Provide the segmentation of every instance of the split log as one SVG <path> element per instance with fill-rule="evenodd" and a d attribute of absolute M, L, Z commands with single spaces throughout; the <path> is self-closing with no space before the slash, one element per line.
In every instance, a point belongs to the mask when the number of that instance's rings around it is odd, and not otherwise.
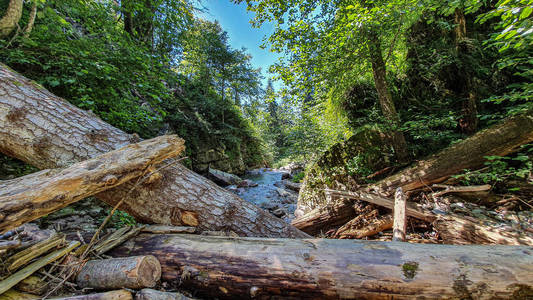
<path fill-rule="evenodd" d="M 406 195 L 403 193 L 402 188 L 397 188 L 395 195 L 395 204 L 393 214 L 394 212 L 393 236 L 393 241 L 405 241 L 406 235 L 406 225 L 407 223 L 405 211 L 406 207 Z"/>
<path fill-rule="evenodd" d="M 529 235 L 525 232 L 521 233 L 514 231 L 507 231 L 500 227 L 485 225 L 475 220 L 469 220 L 465 217 L 462 217 L 454 214 L 440 215 L 433 224 L 443 241 L 447 244 L 469 245 L 470 244 L 490 244 L 513 245 L 526 245 L 533 246 L 533 237 Z"/>
<path fill-rule="evenodd" d="M 402 187 L 404 191 L 408 191 L 444 181 L 453 175 L 461 173 L 465 169 L 476 169 L 483 166 L 486 161 L 485 156 L 504 156 L 515 151 L 522 145 L 529 143 L 533 141 L 533 110 L 529 110 L 521 114 L 510 117 L 498 124 L 478 132 L 472 136 L 445 149 L 425 160 L 420 161 L 413 166 L 394 175 L 388 177 L 378 182 L 373 187 L 380 190 L 388 190 Z"/>
<path fill-rule="evenodd" d="M 92 113 L 81 110 L 13 71 L 0 63 L 0 151 L 39 168 L 51 168 L 66 167 L 74 163 L 92 158 L 139 140 L 137 136 L 128 134 L 104 122 Z M 246 201 L 177 163 L 160 171 L 159 179 L 138 186 L 132 193 L 128 194 L 134 183 L 127 183 L 97 195 L 98 198 L 113 206 L 123 198 L 127 198 L 120 209 L 125 210 L 141 222 L 171 225 L 189 225 L 208 230 L 232 230 L 243 236 L 290 237 L 307 237 L 307 235 L 258 207 Z"/>
<path fill-rule="evenodd" d="M 198 296 L 215 297 L 219 299 L 285 297 L 312 299 L 404 299 L 423 298 L 427 299 L 446 298 L 469 299 L 473 298 L 484 299 L 494 298 L 515 300 L 517 295 L 532 290 L 531 274 L 533 274 L 533 248 L 525 246 L 464 246 L 326 239 L 279 239 L 211 237 L 181 234 L 171 235 L 156 235 L 142 234 L 112 251 L 115 256 L 154 254 L 162 264 L 162 279 L 174 283 L 182 282 L 181 287 L 196 292 Z"/>
<path fill-rule="evenodd" d="M 332 228 L 335 228 L 344 224 L 357 216 L 357 214 L 353 207 L 354 207 L 354 203 L 349 200 L 342 200 L 320 208 L 316 208 L 302 216 L 294 219 L 291 224 L 302 231 L 311 235 L 315 235 L 321 232 L 325 232 Z"/>
<path fill-rule="evenodd" d="M 79 246 L 80 243 L 76 241 L 77 242 L 71 242 L 68 246 L 64 248 L 51 253 L 41 258 L 22 269 L 10 276 L 6 279 L 0 282 L 0 294 L 5 292 L 17 284 L 21 281 L 28 277 L 41 268 L 61 258 L 69 253 L 74 249 Z"/>
<path fill-rule="evenodd" d="M 21 177 L 0 182 L 0 210 L 4 216 L 0 223 L 0 232 L 4 232 L 51 213 L 87 197 L 112 188 L 145 174 L 150 167 L 159 163 L 166 159 L 176 156 L 184 150 L 184 140 L 174 135 L 160 137 L 129 145 L 117 150 L 109 152 L 92 159 L 77 163 L 63 170 L 45 170 Z"/>
<path fill-rule="evenodd" d="M 439 197 L 449 193 L 474 193 L 485 192 L 491 189 L 491 185 L 468 186 L 452 186 L 439 184 L 435 184 L 431 187 L 436 188 L 443 188 L 444 190 L 437 192 L 433 193 L 431 197 Z"/>
<path fill-rule="evenodd" d="M 180 293 L 172 292 L 164 292 L 156 290 L 150 289 L 142 289 L 142 290 L 136 293 L 135 296 L 135 300 L 192 300 L 193 298 L 188 297 Z"/>
<path fill-rule="evenodd" d="M 92 251 L 98 255 L 105 253 L 115 247 L 121 244 L 132 237 L 133 237 L 140 233 L 143 227 L 138 227 L 134 228 L 134 227 L 127 226 L 118 230 L 113 233 L 108 237 L 100 241 L 93 247 Z"/>
<path fill-rule="evenodd" d="M 153 255 L 144 255 L 134 257 L 116 258 L 100 260 L 91 260 L 86 263 L 76 277 L 77 284 L 82 288 L 109 289 L 125 288 L 136 289 L 150 287 L 154 287 L 161 277 L 161 267 L 159 262 Z"/>
<path fill-rule="evenodd" d="M 64 235 L 54 234 L 46 240 L 39 242 L 32 246 L 26 249 L 15 254 L 7 259 L 5 263 L 9 272 L 14 271 L 30 262 L 35 258 L 38 257 L 52 249 L 57 247 L 65 242 Z"/>
<path fill-rule="evenodd" d="M 131 292 L 130 292 L 126 290 L 115 290 L 117 291 L 112 291 L 101 293 L 91 294 L 85 295 L 81 295 L 66 297 L 55 298 L 51 298 L 51 300 L 133 300 L 133 296 L 132 296 Z"/>

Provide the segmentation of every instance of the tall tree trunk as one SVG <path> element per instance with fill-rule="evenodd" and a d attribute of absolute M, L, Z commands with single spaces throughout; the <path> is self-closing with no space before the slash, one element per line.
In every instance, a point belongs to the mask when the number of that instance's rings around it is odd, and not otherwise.
<path fill-rule="evenodd" d="M 16 28 L 19 21 L 22 15 L 23 0 L 10 0 L 6 13 L 0 20 L 0 38 L 6 37 Z"/>
<path fill-rule="evenodd" d="M 475 93 L 475 88 L 473 83 L 475 79 L 465 67 L 463 62 L 463 67 L 461 67 L 461 73 L 465 80 L 464 85 L 463 96 L 465 99 L 463 102 L 463 116 L 460 121 L 459 126 L 466 134 L 473 134 L 477 130 L 479 121 L 477 116 L 478 112 L 477 105 L 477 97 Z M 459 8 L 456 8 L 454 14 L 456 51 L 460 60 L 465 60 L 469 58 L 465 57 L 462 57 L 464 53 L 468 51 L 468 48 L 464 46 L 467 32 L 466 29 L 466 19 L 463 10 Z"/>
<path fill-rule="evenodd" d="M 37 13 L 37 0 L 34 0 L 33 3 L 29 18 L 28 23 L 26 26 L 24 30 L 24 37 L 29 37 L 30 34 L 33 28 Z"/>
<path fill-rule="evenodd" d="M 393 146 L 398 160 L 403 162 L 408 160 L 408 156 L 407 145 L 403 133 L 396 128 L 400 125 L 400 120 L 393 101 L 388 85 L 386 77 L 386 67 L 382 56 L 380 38 L 373 30 L 370 31 L 368 40 L 369 50 L 369 55 L 370 57 L 375 85 L 378 95 L 379 101 L 383 115 L 390 123 L 394 129 L 390 134 Z"/>
<path fill-rule="evenodd" d="M 191 235 L 147 235 L 143 234 L 113 250 L 112 255 L 123 256 L 151 254 L 161 262 L 162 279 L 175 284 L 181 283 L 181 287 L 210 298 L 231 299 L 379 299 L 513 299 L 532 290 L 533 259 L 530 246 L 459 246 L 349 240 L 319 239 L 275 239 L 211 237 Z"/>
<path fill-rule="evenodd" d="M 81 110 L 13 71 L 0 63 L 0 152 L 19 159 L 40 168 L 54 168 L 68 166 L 72 164 L 124 146 L 137 141 L 138 137 L 126 133 L 104 122 L 91 113 Z M 231 230 L 240 235 L 274 237 L 304 237 L 309 236 L 294 227 L 268 213 L 177 163 L 159 171 L 161 178 L 138 186 L 129 194 L 135 182 L 127 183 L 96 196 L 109 204 L 114 205 L 123 198 L 127 199 L 121 207 L 141 222 L 178 225 L 189 225 L 188 220 L 195 219 L 201 229 L 216 230 Z"/>

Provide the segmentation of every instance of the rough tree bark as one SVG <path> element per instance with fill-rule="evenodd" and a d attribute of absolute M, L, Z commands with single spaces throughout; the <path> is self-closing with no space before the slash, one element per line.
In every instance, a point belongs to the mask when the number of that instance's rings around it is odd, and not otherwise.
<path fill-rule="evenodd" d="M 386 77 L 386 66 L 382 56 L 380 38 L 375 32 L 374 30 L 370 29 L 368 42 L 370 62 L 371 61 L 373 76 L 379 101 L 383 115 L 389 121 L 394 128 L 400 125 L 400 119 L 395 107 Z M 394 129 L 391 133 L 391 139 L 398 161 L 408 161 L 408 156 L 407 145 L 403 133 L 397 129 Z"/>
<path fill-rule="evenodd" d="M 354 208 L 354 201 L 346 200 L 342 200 L 323 207 L 316 208 L 312 210 L 304 215 L 293 220 L 291 224 L 297 228 L 311 235 L 315 235 L 328 230 L 342 225 L 354 218 L 359 214 Z"/>
<path fill-rule="evenodd" d="M 489 128 L 478 132 L 472 136 L 447 148 L 425 160 L 420 161 L 413 166 L 397 173 L 382 180 L 372 187 L 382 191 L 390 191 L 401 186 L 404 191 L 412 190 L 443 181 L 453 175 L 458 174 L 465 169 L 475 169 L 483 166 L 486 161 L 484 157 L 493 155 L 504 156 L 517 150 L 521 145 L 529 143 L 533 141 L 533 110 L 530 110 L 525 113 L 508 118 L 502 122 Z"/>
<path fill-rule="evenodd" d="M 461 246 L 359 241 L 355 240 L 233 238 L 186 235 L 147 235 L 143 234 L 114 250 L 114 255 L 122 256 L 152 254 L 158 258 L 162 267 L 162 279 L 174 283 L 182 282 L 181 287 L 196 292 L 201 296 L 223 299 L 247 299 L 251 298 L 260 299 L 278 296 L 311 299 L 411 299 L 415 298 L 434 299 L 516 299 L 518 294 L 532 291 L 531 275 L 533 271 L 533 248 L 525 246 Z"/>
<path fill-rule="evenodd" d="M 140 289 L 155 286 L 161 277 L 161 267 L 159 262 L 153 255 L 144 255 L 142 256 L 116 258 L 101 260 L 91 260 L 86 263 L 76 277 L 76 281 L 79 287 L 84 288 L 93 288 L 101 290 L 108 290 L 120 288 Z"/>
<path fill-rule="evenodd" d="M 10 0 L 6 13 L 0 20 L 0 38 L 6 37 L 16 28 L 19 21 L 22 15 L 23 0 Z"/>
<path fill-rule="evenodd" d="M 57 169 L 45 170 L 21 177 L 0 182 L 0 232 L 4 232 L 14 228 L 60 209 L 70 204 L 90 196 L 117 186 L 147 173 L 152 166 L 156 165 L 166 159 L 176 156 L 184 150 L 184 141 L 176 136 L 164 136 L 126 146 L 120 149 L 106 153 L 95 158 L 75 164 L 63 170 Z"/>
<path fill-rule="evenodd" d="M 436 230 L 445 243 L 450 244 L 462 245 L 477 244 L 489 244 L 512 245 L 526 245 L 533 246 L 533 234 L 528 234 L 527 232 L 507 231 L 503 228 L 496 226 L 490 226 L 484 224 L 478 220 L 470 220 L 465 217 L 458 216 L 458 215 L 449 214 L 439 216 L 433 224 Z"/>
<path fill-rule="evenodd" d="M 126 133 L 102 121 L 92 113 L 81 110 L 13 71 L 0 63 L 0 152 L 19 159 L 40 168 L 50 168 L 65 167 L 79 161 L 88 159 L 138 141 L 138 137 Z M 128 212 L 141 222 L 180 225 L 186 224 L 185 220 L 195 219 L 201 229 L 216 230 L 231 230 L 240 235 L 272 237 L 308 237 L 304 233 L 250 203 L 247 202 L 179 164 L 175 163 L 160 171 L 161 178 L 138 186 L 128 195 L 134 183 L 130 182 L 97 195 L 97 197 L 113 206 L 127 194 L 126 200 L 120 208 Z"/>

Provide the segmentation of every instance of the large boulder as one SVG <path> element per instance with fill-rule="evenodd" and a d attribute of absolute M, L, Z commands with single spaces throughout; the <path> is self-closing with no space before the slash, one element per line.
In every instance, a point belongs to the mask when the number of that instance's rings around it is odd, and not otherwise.
<path fill-rule="evenodd" d="M 386 136 L 374 127 L 369 126 L 365 126 L 358 129 L 355 134 L 346 140 L 333 145 L 314 162 L 307 168 L 305 177 L 302 184 L 298 200 L 298 210 L 305 213 L 317 207 L 324 206 L 330 201 L 326 196 L 324 192 L 325 188 L 336 189 L 356 189 L 358 185 L 365 183 L 366 176 L 389 165 L 392 155 L 392 149 L 387 141 Z"/>
<path fill-rule="evenodd" d="M 241 178 L 235 175 L 229 173 L 214 169 L 210 168 L 208 172 L 208 178 L 210 179 L 216 183 L 221 186 L 227 186 L 234 185 L 239 186 L 243 181 Z"/>

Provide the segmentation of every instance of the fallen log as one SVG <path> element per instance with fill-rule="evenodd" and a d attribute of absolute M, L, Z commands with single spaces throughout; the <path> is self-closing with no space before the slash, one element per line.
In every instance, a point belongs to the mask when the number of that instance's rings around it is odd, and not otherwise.
<path fill-rule="evenodd" d="M 132 300 L 133 297 L 130 291 L 124 290 L 115 290 L 117 291 L 112 291 L 100 293 L 83 295 L 71 296 L 56 298 L 51 298 L 51 300 Z"/>
<path fill-rule="evenodd" d="M 333 190 L 326 190 L 328 193 L 342 197 L 342 201 L 335 202 L 324 207 L 319 207 L 314 209 L 300 217 L 294 219 L 291 224 L 297 228 L 309 234 L 314 235 L 334 227 L 342 225 L 356 217 L 358 213 L 353 208 L 353 202 L 347 199 L 358 200 L 378 205 L 394 210 L 394 201 L 390 199 L 365 192 L 353 192 Z M 432 223 L 435 219 L 435 215 L 429 212 L 424 211 L 415 206 L 411 203 L 406 203 L 406 215 Z"/>
<path fill-rule="evenodd" d="M 163 136 L 126 146 L 118 150 L 109 152 L 92 159 L 74 164 L 64 170 L 45 170 L 21 177 L 0 182 L 0 210 L 4 216 L 0 223 L 0 232 L 4 232 L 51 213 L 87 197 L 112 188 L 122 184 L 147 173 L 148 169 L 166 159 L 176 156 L 184 150 L 184 141 L 178 137 L 172 136 Z"/>
<path fill-rule="evenodd" d="M 180 288 L 191 290 L 204 297 L 216 297 L 220 299 L 286 297 L 313 299 L 402 299 L 425 298 L 487 299 L 491 298 L 516 299 L 515 295 L 532 290 L 531 274 L 533 274 L 533 248 L 525 246 L 461 246 L 362 241 L 358 240 L 312 239 L 295 240 L 291 239 L 239 238 L 211 237 L 181 234 L 171 235 L 158 235 L 142 234 L 112 251 L 112 255 L 123 256 L 151 254 L 157 257 L 162 267 L 162 279 L 177 284 L 181 282 Z"/>
<path fill-rule="evenodd" d="M 142 290 L 136 293 L 135 296 L 135 300 L 192 300 L 193 298 L 188 297 L 180 293 L 172 292 L 164 292 L 156 290 L 150 289 L 142 289 Z"/>
<path fill-rule="evenodd" d="M 373 186 L 373 188 L 385 191 L 401 187 L 404 191 L 408 191 L 444 181 L 453 175 L 461 173 L 464 169 L 476 169 L 482 167 L 486 161 L 485 156 L 504 156 L 515 151 L 522 145 L 529 143 L 533 141 L 533 110 L 528 110 L 522 114 L 516 115 L 508 118 L 500 123 L 480 131 L 464 140 L 450 146 L 425 160 L 421 160 L 411 167 L 399 172 L 380 181 Z"/>
<path fill-rule="evenodd" d="M 137 136 L 128 134 L 104 122 L 92 113 L 84 111 L 52 94 L 42 87 L 18 74 L 0 63 L 0 151 L 39 168 L 63 168 L 80 161 L 89 159 L 140 140 Z M 243 236 L 290 237 L 307 237 L 307 235 L 256 206 L 241 199 L 237 196 L 177 163 L 159 171 L 159 178 L 138 186 L 130 193 L 134 183 L 130 182 L 96 195 L 98 198 L 113 206 L 122 199 L 126 199 L 120 209 L 125 210 L 141 222 L 171 225 L 188 225 L 197 224 L 200 229 L 213 230 L 231 230 Z"/>
<path fill-rule="evenodd" d="M 341 226 L 357 216 L 357 212 L 354 209 L 354 205 L 353 201 L 347 200 L 342 200 L 320 208 L 316 208 L 300 217 L 294 219 L 291 224 L 302 231 L 311 235 L 315 235 L 321 232 L 325 232 L 332 228 Z"/>
<path fill-rule="evenodd" d="M 45 240 L 41 241 L 30 247 L 17 253 L 10 257 L 5 261 L 5 264 L 7 271 L 12 272 L 25 265 L 34 259 L 34 258 L 38 257 L 52 249 L 57 247 L 65 242 L 64 235 L 55 234 Z"/>
<path fill-rule="evenodd" d="M 76 276 L 76 280 L 79 287 L 84 288 L 93 288 L 102 290 L 122 288 L 139 289 L 149 287 L 154 287 L 161 277 L 161 267 L 159 262 L 153 255 L 144 255 L 134 257 L 116 258 L 101 260 L 92 260 L 87 262 Z"/>
<path fill-rule="evenodd" d="M 335 234 L 335 238 L 345 239 L 348 238 L 356 239 L 360 239 L 378 234 L 378 233 L 393 228 L 393 217 L 390 213 L 384 216 L 379 216 L 377 208 L 368 213 L 359 215 L 355 218 L 338 229 Z"/>
<path fill-rule="evenodd" d="M 157 225 L 149 225 L 142 228 L 140 232 L 149 233 L 165 234 L 178 233 L 193 233 L 197 232 L 195 227 L 185 226 L 177 226 Z"/>
<path fill-rule="evenodd" d="M 500 227 L 487 225 L 453 214 L 449 214 L 447 215 L 440 215 L 433 224 L 443 241 L 447 244 L 469 245 L 470 244 L 489 244 L 512 245 L 526 245 L 533 246 L 533 238 L 531 234 L 521 233 L 514 231 L 507 231 Z"/>

